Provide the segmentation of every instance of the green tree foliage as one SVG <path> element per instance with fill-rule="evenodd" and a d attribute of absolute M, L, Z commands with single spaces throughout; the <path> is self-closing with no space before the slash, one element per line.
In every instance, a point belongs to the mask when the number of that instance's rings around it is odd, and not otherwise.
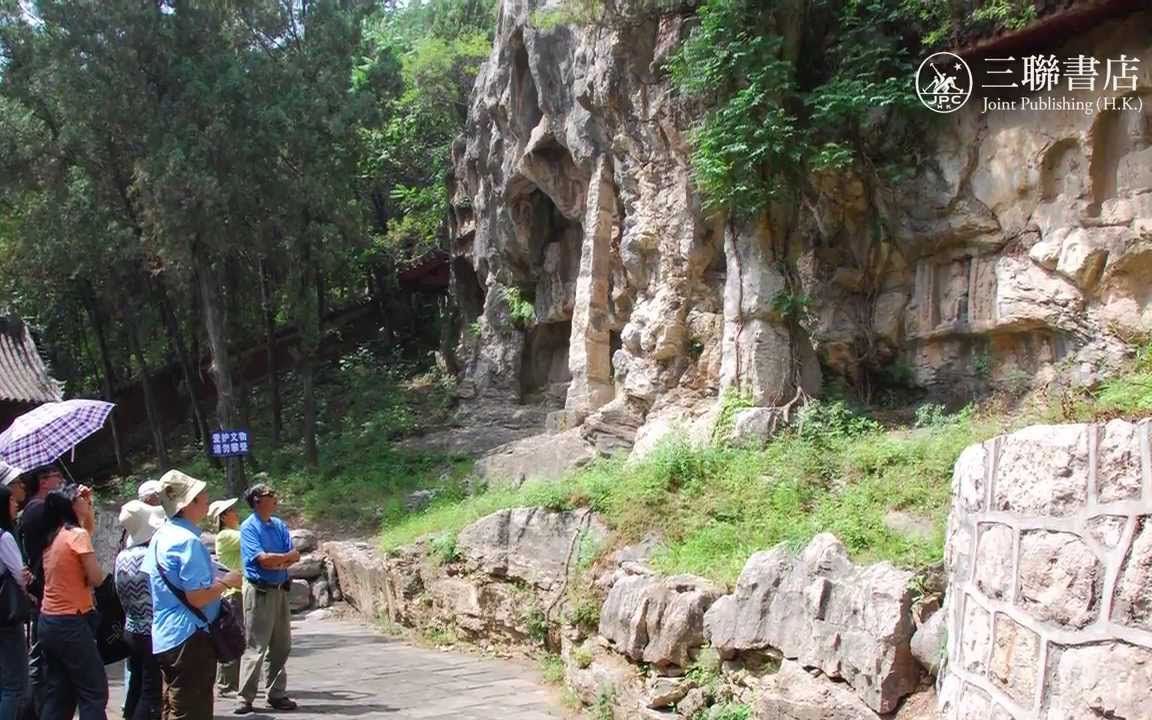
<path fill-rule="evenodd" d="M 810 190 L 812 172 L 848 168 L 870 172 L 891 171 L 908 158 L 904 141 L 908 111 L 917 106 L 911 79 L 918 40 L 908 36 L 910 16 L 903 3 L 892 0 L 707 0 L 699 7 L 699 24 L 670 64 L 673 78 L 683 93 L 712 107 L 696 133 L 693 161 L 698 183 L 710 208 L 755 217 L 774 200 L 795 197 Z"/>
<path fill-rule="evenodd" d="M 440 0 L 378 4 L 337 0 L 255 0 L 243 3 L 137 2 L 129 0 L 0 0 L 0 285 L 6 310 L 30 317 L 45 333 L 45 347 L 57 368 L 71 368 L 72 392 L 111 388 L 181 354 L 185 369 L 209 346 L 218 398 L 216 423 L 230 425 L 244 419 L 248 388 L 232 377 L 230 347 L 273 336 L 279 323 L 292 323 L 301 331 L 296 370 L 309 387 L 326 307 L 363 300 L 366 275 L 374 293 L 393 291 L 378 279 L 392 268 L 373 241 L 377 231 L 409 249 L 442 243 L 449 145 L 463 124 L 468 93 L 480 62 L 487 54 L 492 13 L 491 0 Z M 314 405 L 305 396 L 303 428 L 309 459 L 316 459 Z M 199 383 L 194 373 L 185 372 L 185 385 Z"/>
<path fill-rule="evenodd" d="M 451 170 L 450 147 L 466 120 L 469 95 L 480 67 L 490 52 L 494 4 L 487 0 L 425 0 L 408 3 L 402 11 L 380 14 L 369 23 L 368 37 L 374 55 L 360 69 L 366 71 L 380 62 L 398 58 L 404 90 L 388 103 L 388 120 L 380 127 L 365 131 L 369 149 L 363 170 L 378 186 L 387 209 L 381 224 L 380 250 L 400 259 L 420 255 L 444 243 L 448 203 L 447 180 Z"/>

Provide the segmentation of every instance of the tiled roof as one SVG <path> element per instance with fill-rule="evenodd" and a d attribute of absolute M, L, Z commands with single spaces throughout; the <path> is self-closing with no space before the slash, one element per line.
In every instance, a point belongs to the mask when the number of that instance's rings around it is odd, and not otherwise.
<path fill-rule="evenodd" d="M 61 384 L 50 377 L 47 369 L 35 346 L 27 325 L 20 320 L 0 316 L 0 400 L 35 403 L 61 400 Z"/>

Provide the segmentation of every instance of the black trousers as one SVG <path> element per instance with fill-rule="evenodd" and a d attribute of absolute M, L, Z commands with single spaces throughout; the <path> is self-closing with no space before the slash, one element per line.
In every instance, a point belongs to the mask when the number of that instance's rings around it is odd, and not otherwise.
<path fill-rule="evenodd" d="M 160 666 L 156 656 L 152 652 L 151 634 L 138 634 L 125 631 L 124 636 L 125 641 L 131 651 L 129 661 L 131 672 L 131 681 L 126 702 L 126 720 L 157 720 L 161 717 L 163 680 Z"/>

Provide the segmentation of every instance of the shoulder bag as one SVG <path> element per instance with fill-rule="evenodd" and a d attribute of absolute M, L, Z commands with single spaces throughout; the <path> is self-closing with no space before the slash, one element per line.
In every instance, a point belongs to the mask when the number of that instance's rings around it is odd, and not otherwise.
<path fill-rule="evenodd" d="M 124 631 L 125 613 L 115 589 L 113 574 L 108 574 L 100 585 L 93 592 L 95 606 L 99 616 L 99 622 L 96 631 L 97 646 L 105 665 L 127 658 L 131 653 L 124 639 Z"/>
<path fill-rule="evenodd" d="M 6 568 L 0 575 L 0 627 L 9 627 L 26 624 L 31 616 L 31 600 L 16 578 Z"/>
<path fill-rule="evenodd" d="M 219 663 L 233 662 L 242 656 L 246 646 L 244 629 L 240 619 L 230 608 L 230 603 L 221 602 L 219 615 L 216 620 L 209 622 L 203 612 L 189 602 L 185 592 L 171 583 L 162 569 L 157 548 L 156 553 L 156 567 L 162 580 L 169 589 L 193 615 L 205 624 L 205 628 L 213 643 Z"/>

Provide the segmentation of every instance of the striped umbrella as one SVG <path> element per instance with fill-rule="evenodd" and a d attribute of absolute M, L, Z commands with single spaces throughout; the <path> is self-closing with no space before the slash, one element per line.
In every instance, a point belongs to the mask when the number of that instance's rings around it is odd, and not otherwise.
<path fill-rule="evenodd" d="M 8 429 L 0 434 L 0 459 L 11 465 L 22 468 L 34 468 L 53 462 L 102 427 L 114 405 L 103 401 L 79 399 L 46 403 L 16 418 Z"/>

